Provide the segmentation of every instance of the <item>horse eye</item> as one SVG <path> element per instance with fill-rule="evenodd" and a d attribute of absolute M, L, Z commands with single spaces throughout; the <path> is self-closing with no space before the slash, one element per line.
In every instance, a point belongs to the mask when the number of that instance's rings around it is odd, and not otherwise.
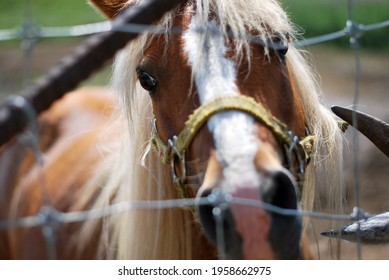
<path fill-rule="evenodd" d="M 283 56 L 285 56 L 287 54 L 288 50 L 288 46 L 286 45 L 287 46 L 283 46 L 277 49 L 277 51 L 278 55 Z"/>
<path fill-rule="evenodd" d="M 285 65 L 286 61 L 286 56 L 288 49 L 288 45 L 281 45 L 283 46 L 278 46 L 275 50 L 276 54 L 279 59 L 281 63 Z"/>
<path fill-rule="evenodd" d="M 278 57 L 280 58 L 283 63 L 285 63 L 285 57 L 288 51 L 288 42 L 282 39 L 280 38 L 282 37 L 277 37 L 273 39 L 274 48 Z M 288 36 L 287 37 L 288 39 Z"/>
<path fill-rule="evenodd" d="M 151 96 L 154 96 L 156 91 L 157 83 L 155 79 L 149 74 L 143 70 L 139 69 L 137 69 L 138 78 L 141 86 L 150 93 Z"/>

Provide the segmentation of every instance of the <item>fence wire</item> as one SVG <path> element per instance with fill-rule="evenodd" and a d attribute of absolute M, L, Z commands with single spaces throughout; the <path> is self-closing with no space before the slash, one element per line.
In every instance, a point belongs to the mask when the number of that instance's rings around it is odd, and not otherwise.
<path fill-rule="evenodd" d="M 360 206 L 361 180 L 359 161 L 359 136 L 356 128 L 352 136 L 354 151 L 354 169 L 356 204 L 352 213 L 347 215 L 332 214 L 319 212 L 285 209 L 263 202 L 233 197 L 221 194 L 212 194 L 205 198 L 191 199 L 180 199 L 156 201 L 131 201 L 116 203 L 101 209 L 95 209 L 77 212 L 64 213 L 57 210 L 51 205 L 48 199 L 44 199 L 40 212 L 34 216 L 24 217 L 11 220 L 0 220 L 0 230 L 35 227 L 41 227 L 46 243 L 48 258 L 55 259 L 57 254 L 56 249 L 56 231 L 62 224 L 86 221 L 92 219 L 97 219 L 138 209 L 159 209 L 195 207 L 201 205 L 212 205 L 216 210 L 226 203 L 257 207 L 279 215 L 310 217 L 312 218 L 353 222 L 373 216 L 363 211 Z M 107 31 L 113 28 L 109 22 L 103 22 L 64 27 L 42 27 L 35 24 L 32 19 L 30 0 L 25 0 L 25 16 L 23 24 L 18 28 L 0 30 L 0 41 L 15 40 L 21 40 L 24 57 L 24 82 L 26 86 L 30 84 L 32 75 L 31 60 L 34 45 L 41 39 L 50 38 L 85 36 Z M 354 21 L 353 16 L 354 4 L 353 0 L 347 0 L 348 17 L 342 30 L 294 42 L 295 46 L 300 48 L 335 40 L 344 37 L 349 37 L 350 47 L 354 51 L 355 70 L 355 80 L 353 104 L 354 109 L 358 106 L 360 93 L 361 79 L 361 63 L 359 38 L 364 33 L 383 28 L 389 27 L 389 20 L 372 24 L 366 25 Z M 31 148 L 40 167 L 42 190 L 46 189 L 44 171 L 44 163 L 37 144 L 38 139 L 34 130 L 35 117 L 31 117 L 31 125 L 19 138 L 24 145 Z M 154 26 L 129 24 L 116 29 L 123 32 L 136 33 L 150 32 L 159 33 L 158 28 Z M 223 233 L 219 231 L 218 235 L 220 256 L 223 256 Z M 361 243 L 357 241 L 357 251 L 358 259 L 362 259 Z M 222 212 L 214 211 L 216 223 Z M 357 127 L 356 114 L 353 118 L 354 127 Z M 173 33 L 183 32 L 179 29 L 173 29 Z"/>

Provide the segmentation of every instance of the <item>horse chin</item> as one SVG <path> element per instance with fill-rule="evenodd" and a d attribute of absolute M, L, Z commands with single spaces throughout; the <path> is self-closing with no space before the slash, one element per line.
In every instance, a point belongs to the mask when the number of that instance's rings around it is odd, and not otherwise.
<path fill-rule="evenodd" d="M 203 183 L 197 194 L 198 198 L 208 197 L 210 204 L 198 206 L 198 212 L 199 220 L 206 236 L 217 246 L 220 257 L 227 259 L 300 259 L 300 243 L 302 224 L 299 216 L 289 215 L 282 215 L 268 211 L 261 207 L 252 206 L 262 203 L 270 204 L 277 207 L 288 209 L 297 210 L 298 206 L 298 200 L 295 181 L 289 172 L 282 168 L 261 175 L 263 182 L 260 187 L 248 185 L 238 186 L 231 192 L 226 192 L 221 185 L 222 168 L 214 156 L 210 157 Z"/>

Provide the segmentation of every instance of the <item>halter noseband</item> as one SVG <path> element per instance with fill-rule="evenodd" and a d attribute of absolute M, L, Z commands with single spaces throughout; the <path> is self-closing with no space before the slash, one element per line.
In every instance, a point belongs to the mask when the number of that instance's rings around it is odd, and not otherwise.
<path fill-rule="evenodd" d="M 160 137 L 157 130 L 156 124 L 154 124 L 154 134 L 152 138 L 152 143 L 154 147 L 158 152 L 163 162 L 171 165 L 173 179 L 177 187 L 180 196 L 184 198 L 194 196 L 185 183 L 186 178 L 185 163 L 185 154 L 194 138 L 200 129 L 212 115 L 222 111 L 229 111 L 234 110 L 241 111 L 250 115 L 270 129 L 273 134 L 284 149 L 287 164 L 289 169 L 295 177 L 300 191 L 302 190 L 305 168 L 309 162 L 310 156 L 312 152 L 313 144 L 315 138 L 314 135 L 308 135 L 304 138 L 300 138 L 292 133 L 285 124 L 270 113 L 262 104 L 258 103 L 251 97 L 240 95 L 234 95 L 215 99 L 199 107 L 189 117 L 185 124 L 185 126 L 178 136 L 175 136 L 166 143 Z M 176 165 L 178 159 L 182 173 L 179 177 L 176 172 Z M 295 162 L 298 166 L 296 171 Z"/>

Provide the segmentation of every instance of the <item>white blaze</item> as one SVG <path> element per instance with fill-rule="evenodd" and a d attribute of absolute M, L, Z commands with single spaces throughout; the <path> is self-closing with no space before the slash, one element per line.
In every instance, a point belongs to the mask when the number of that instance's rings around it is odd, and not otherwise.
<path fill-rule="evenodd" d="M 204 36 L 201 32 L 196 16 L 194 16 L 191 21 L 189 28 L 183 36 L 185 44 L 184 49 L 188 57 L 189 63 L 192 68 L 195 82 L 199 96 L 202 105 L 216 98 L 226 96 L 238 95 L 238 88 L 236 84 L 236 63 L 232 60 L 226 57 L 227 49 L 224 38 L 218 30 L 215 22 L 209 22 L 208 29 L 212 31 Z M 255 136 L 254 118 L 244 113 L 236 111 L 217 113 L 208 120 L 208 127 L 214 138 L 218 160 L 224 167 L 223 172 L 226 183 L 229 187 L 246 186 L 257 187 L 259 184 L 259 178 L 254 165 L 254 158 L 258 148 L 258 141 Z"/>

